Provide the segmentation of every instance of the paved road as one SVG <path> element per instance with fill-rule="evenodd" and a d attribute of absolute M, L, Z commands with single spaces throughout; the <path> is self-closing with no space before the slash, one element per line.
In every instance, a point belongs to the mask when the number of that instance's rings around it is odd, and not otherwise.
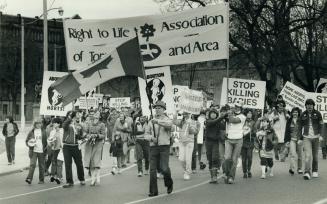
<path fill-rule="evenodd" d="M 207 171 L 200 171 L 189 181 L 182 180 L 182 171 L 179 163 L 174 155 L 171 158 L 171 164 L 174 182 L 174 193 L 167 196 L 162 180 L 158 181 L 160 196 L 153 198 L 147 198 L 149 177 L 145 176 L 140 178 L 136 176 L 136 168 L 134 164 L 125 169 L 121 175 L 112 176 L 109 172 L 111 164 L 106 151 L 103 164 L 101 186 L 89 187 L 89 182 L 83 187 L 76 183 L 73 189 L 63 189 L 61 186 L 48 182 L 43 185 L 36 184 L 37 180 L 29 187 L 24 181 L 27 171 L 19 173 L 0 177 L 0 204 L 36 204 L 79 203 L 115 204 L 126 203 L 154 203 L 159 204 L 176 203 L 180 204 L 199 203 L 203 204 L 216 203 L 228 204 L 232 203 L 263 203 L 268 204 L 272 203 L 283 204 L 311 204 L 327 197 L 327 160 L 319 160 L 320 178 L 306 181 L 299 175 L 292 176 L 288 175 L 288 163 L 275 162 L 275 168 L 274 177 L 263 180 L 259 178 L 260 174 L 257 154 L 254 155 L 253 175 L 253 179 L 242 179 L 240 169 L 238 169 L 236 183 L 232 185 L 224 184 L 222 180 L 216 185 L 208 184 L 209 175 Z M 36 170 L 34 178 L 38 178 Z"/>

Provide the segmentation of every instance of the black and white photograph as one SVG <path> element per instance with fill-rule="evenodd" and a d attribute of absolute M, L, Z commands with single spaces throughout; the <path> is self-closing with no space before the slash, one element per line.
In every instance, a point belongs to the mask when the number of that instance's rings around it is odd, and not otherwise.
<path fill-rule="evenodd" d="M 88 0 L 0 0 L 0 204 L 9 204 L 189 204 L 327 204 L 327 0 Z"/>

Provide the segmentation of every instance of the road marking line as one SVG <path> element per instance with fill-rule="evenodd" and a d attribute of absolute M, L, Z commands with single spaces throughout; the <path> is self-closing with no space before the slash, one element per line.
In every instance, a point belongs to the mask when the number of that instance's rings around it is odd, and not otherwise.
<path fill-rule="evenodd" d="M 312 204 L 326 204 L 327 202 L 327 198 L 325 198 L 323 199 L 315 202 Z"/>
<path fill-rule="evenodd" d="M 20 197 L 23 196 L 34 194 L 46 191 L 49 191 L 55 189 L 62 188 L 63 185 L 61 185 L 59 186 L 53 187 L 39 190 L 26 193 L 14 195 L 1 198 L 0 197 L 0 201 L 3 200 L 8 200 L 14 198 Z M 122 170 L 122 172 L 126 171 L 136 166 L 136 164 L 134 164 Z M 99 177 L 104 177 L 109 175 L 113 175 L 110 173 L 106 173 L 108 174 L 104 174 Z M 90 178 L 89 178 L 84 181 L 89 181 L 92 179 Z"/>
<path fill-rule="evenodd" d="M 142 202 L 151 200 L 160 198 L 172 195 L 173 194 L 175 194 L 180 193 L 197 187 L 207 184 L 209 184 L 207 183 L 211 180 L 206 180 L 208 181 L 205 181 L 201 183 L 186 187 L 187 188 L 184 188 L 174 191 L 170 194 L 163 194 L 153 197 L 142 199 L 134 201 L 132 201 L 124 204 L 133 204 Z M 218 177 L 218 180 L 224 176 L 222 175 Z"/>

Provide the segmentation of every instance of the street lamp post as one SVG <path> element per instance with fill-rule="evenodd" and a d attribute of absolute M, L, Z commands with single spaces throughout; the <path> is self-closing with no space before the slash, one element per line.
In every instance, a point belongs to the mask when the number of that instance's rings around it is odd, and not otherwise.
<path fill-rule="evenodd" d="M 47 0 L 43 0 L 43 32 L 44 36 L 43 41 L 43 46 L 44 44 L 43 51 L 44 71 L 48 71 L 48 33 L 47 16 Z"/>
<path fill-rule="evenodd" d="M 21 129 L 24 130 L 25 128 L 25 102 L 25 89 L 24 82 L 25 84 L 24 75 L 25 70 L 24 63 L 24 58 L 25 60 L 24 53 L 24 20 L 25 19 L 21 18 Z"/>

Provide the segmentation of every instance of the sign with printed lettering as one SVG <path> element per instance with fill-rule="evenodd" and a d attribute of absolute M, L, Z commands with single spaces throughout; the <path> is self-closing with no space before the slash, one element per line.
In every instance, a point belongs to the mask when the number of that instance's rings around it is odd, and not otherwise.
<path fill-rule="evenodd" d="M 118 98 L 111 98 L 110 101 L 110 107 L 113 108 L 118 109 L 118 110 L 122 108 L 123 107 L 131 107 L 130 97 L 120 97 Z"/>

